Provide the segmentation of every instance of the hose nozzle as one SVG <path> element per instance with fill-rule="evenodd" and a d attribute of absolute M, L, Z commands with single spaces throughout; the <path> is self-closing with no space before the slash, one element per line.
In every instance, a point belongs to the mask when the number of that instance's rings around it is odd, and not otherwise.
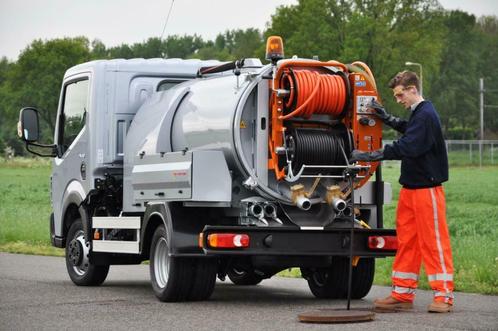
<path fill-rule="evenodd" d="M 307 198 L 303 195 L 301 195 L 296 198 L 296 205 L 301 209 L 306 211 L 310 209 L 311 207 L 311 203 L 310 199 Z"/>
<path fill-rule="evenodd" d="M 291 187 L 291 199 L 294 204 L 298 207 L 303 210 L 309 210 L 311 207 L 311 200 L 306 197 L 306 193 L 304 189 L 304 185 L 300 184 L 297 184 Z"/>
<path fill-rule="evenodd" d="M 332 201 L 332 206 L 337 212 L 341 212 L 345 210 L 347 205 L 345 201 L 342 199 L 338 198 L 334 198 Z"/>

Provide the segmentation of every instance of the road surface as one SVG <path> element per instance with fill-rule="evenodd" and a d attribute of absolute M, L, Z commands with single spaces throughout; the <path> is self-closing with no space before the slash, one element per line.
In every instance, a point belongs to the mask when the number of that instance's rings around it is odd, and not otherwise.
<path fill-rule="evenodd" d="M 297 314 L 322 308 L 345 308 L 346 302 L 342 300 L 318 300 L 313 297 L 304 280 L 275 277 L 264 281 L 260 285 L 248 287 L 236 286 L 229 281 L 217 283 L 214 294 L 209 301 L 184 303 L 161 303 L 154 297 L 150 284 L 148 265 L 130 266 L 113 266 L 105 283 L 99 287 L 79 287 L 72 284 L 67 275 L 63 258 L 0 253 L 0 330 L 53 330 L 58 329 L 119 330 L 208 330 L 212 331 L 231 330 L 378 330 L 498 330 L 498 296 L 456 293 L 456 307 L 452 314 L 431 314 L 426 312 L 426 307 L 431 301 L 431 293 L 427 291 L 418 291 L 414 312 L 387 314 L 377 314 L 373 322 L 343 325 L 303 324 L 298 321 Z M 365 300 L 352 301 L 352 308 L 371 308 L 373 299 L 389 295 L 389 288 L 374 286 Z"/>

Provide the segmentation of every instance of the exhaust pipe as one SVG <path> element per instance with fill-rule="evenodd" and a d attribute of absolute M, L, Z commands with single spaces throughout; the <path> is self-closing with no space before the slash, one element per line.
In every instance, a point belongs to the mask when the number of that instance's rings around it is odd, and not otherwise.
<path fill-rule="evenodd" d="M 266 217 L 268 217 L 273 218 L 277 216 L 276 211 L 276 209 L 274 205 L 270 203 L 266 203 L 264 206 L 264 213 Z"/>
<path fill-rule="evenodd" d="M 263 217 L 264 216 L 264 212 L 263 207 L 259 204 L 254 204 L 249 207 L 249 211 L 251 215 L 259 219 Z"/>

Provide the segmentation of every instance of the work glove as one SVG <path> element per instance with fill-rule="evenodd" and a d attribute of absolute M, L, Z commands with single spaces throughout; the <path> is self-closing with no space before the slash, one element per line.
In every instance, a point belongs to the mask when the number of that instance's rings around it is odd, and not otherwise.
<path fill-rule="evenodd" d="M 374 111 L 373 113 L 378 117 L 387 125 L 401 132 L 404 132 L 404 129 L 403 129 L 405 121 L 388 113 L 382 105 L 377 102 L 373 97 L 372 100 L 365 106 L 369 109 L 373 109 Z"/>
<path fill-rule="evenodd" d="M 373 98 L 372 99 L 366 106 L 368 109 L 372 109 L 374 110 L 374 114 L 378 117 L 383 121 L 385 121 L 389 119 L 389 118 L 393 116 L 388 113 L 387 112 L 384 107 Z"/>
<path fill-rule="evenodd" d="M 364 152 L 357 150 L 353 150 L 350 156 L 349 162 L 352 163 L 359 161 L 367 161 L 365 162 L 372 161 L 379 161 L 383 159 L 384 157 L 384 151 L 383 149 L 379 149 L 371 152 Z"/>

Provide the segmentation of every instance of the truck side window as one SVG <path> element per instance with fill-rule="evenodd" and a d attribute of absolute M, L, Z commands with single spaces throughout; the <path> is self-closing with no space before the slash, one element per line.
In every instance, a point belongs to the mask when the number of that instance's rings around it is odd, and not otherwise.
<path fill-rule="evenodd" d="M 183 82 L 183 80 L 166 80 L 164 81 L 163 81 L 158 84 L 157 91 L 164 91 L 169 89 L 178 84 Z"/>
<path fill-rule="evenodd" d="M 84 80 L 80 80 L 69 84 L 65 86 L 62 114 L 62 131 L 59 137 L 59 143 L 61 143 L 65 152 L 77 136 L 84 126 L 85 124 L 87 108 L 88 92 L 89 81 L 86 79 Z"/>

